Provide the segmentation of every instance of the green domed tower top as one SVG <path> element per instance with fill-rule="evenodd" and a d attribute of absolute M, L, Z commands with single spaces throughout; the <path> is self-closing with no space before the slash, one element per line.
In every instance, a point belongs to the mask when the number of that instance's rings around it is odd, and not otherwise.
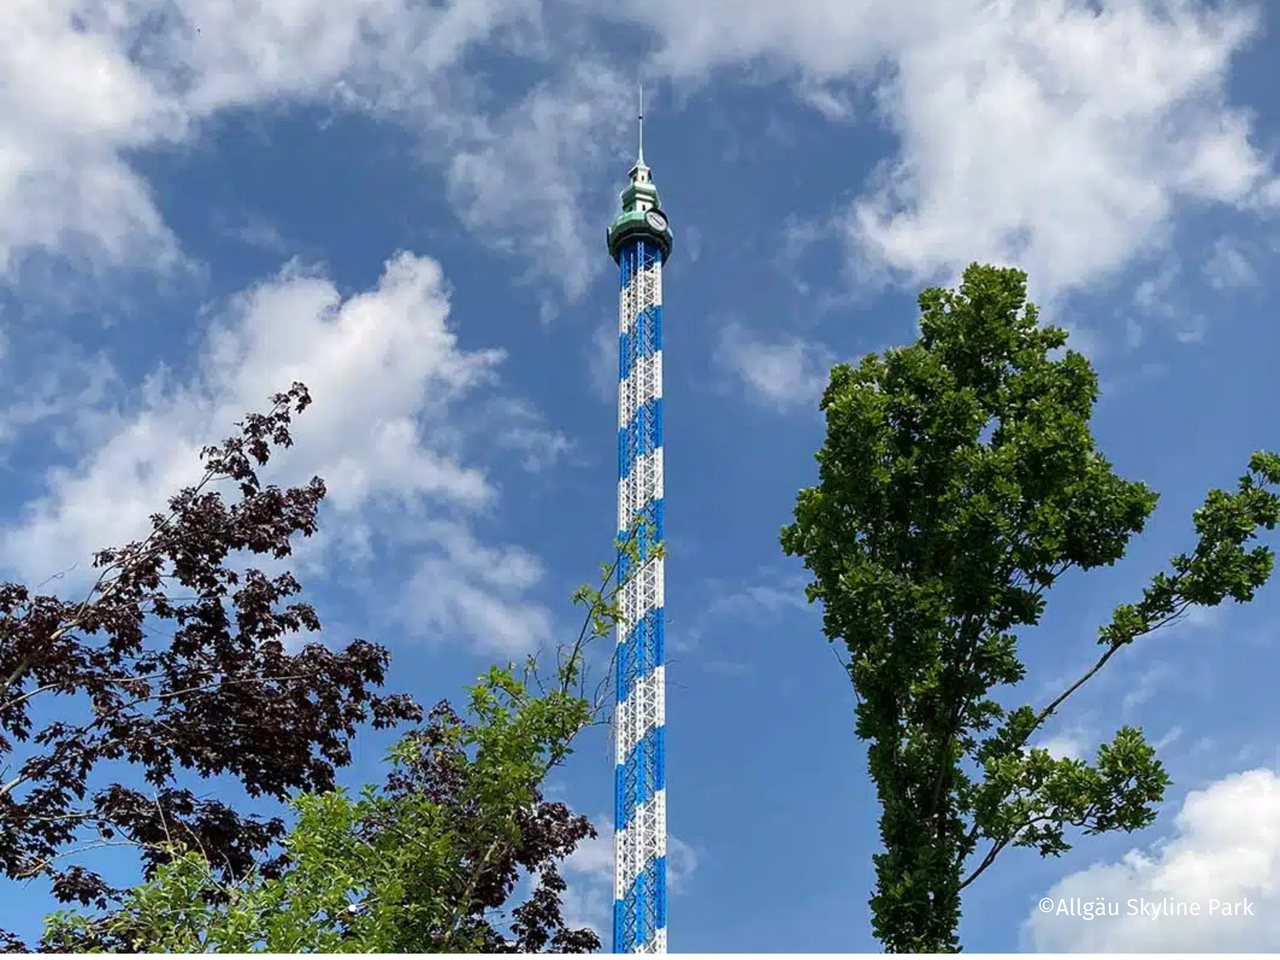
<path fill-rule="evenodd" d="M 638 118 L 639 130 L 638 158 L 629 172 L 630 184 L 621 194 L 622 213 L 608 229 L 607 239 L 610 256 L 618 262 L 623 248 L 630 243 L 644 241 L 654 244 L 661 250 L 664 262 L 669 256 L 672 245 L 672 234 L 665 214 L 662 210 L 660 196 L 651 176 L 650 168 L 645 164 L 643 153 L 643 105 L 642 93 Z"/>

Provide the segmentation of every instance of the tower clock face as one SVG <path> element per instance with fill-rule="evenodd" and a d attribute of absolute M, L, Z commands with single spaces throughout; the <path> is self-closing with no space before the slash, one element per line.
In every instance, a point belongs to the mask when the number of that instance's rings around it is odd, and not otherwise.
<path fill-rule="evenodd" d="M 668 225 L 665 216 L 661 213 L 656 211 L 652 211 L 647 214 L 646 220 L 649 226 L 655 230 L 660 231 L 665 231 Z"/>

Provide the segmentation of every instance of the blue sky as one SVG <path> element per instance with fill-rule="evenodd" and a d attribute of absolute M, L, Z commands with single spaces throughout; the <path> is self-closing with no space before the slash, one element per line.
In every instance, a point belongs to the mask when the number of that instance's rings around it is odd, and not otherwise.
<path fill-rule="evenodd" d="M 1254 448 L 1280 446 L 1275 423 L 1280 336 L 1272 318 L 1280 237 L 1280 64 L 1276 4 L 881 0 L 780 4 L 756 0 L 626 0 L 601 7 L 578 0 L 97 0 L 9 0 L 0 10 L 0 378 L 0 563 L 7 577 L 71 588 L 93 549 L 130 538 L 169 491 L 193 478 L 194 452 L 297 377 L 315 396 L 276 480 L 323 475 L 332 490 L 321 533 L 298 558 L 333 643 L 364 635 L 393 649 L 392 685 L 428 702 L 454 696 L 487 665 L 577 632 L 566 598 L 606 558 L 614 523 L 616 284 L 603 240 L 634 152 L 634 86 L 647 84 L 646 152 L 677 235 L 665 285 L 669 814 L 672 844 L 671 948 L 681 951 L 874 950 L 866 914 L 878 815 L 852 725 L 853 699 L 777 538 L 823 436 L 816 401 L 830 363 L 914 339 L 916 293 L 976 260 L 1013 263 L 1029 271 L 1034 297 L 1095 361 L 1104 386 L 1095 432 L 1119 471 L 1163 493 L 1153 524 L 1120 566 L 1064 583 L 1023 651 L 1031 670 L 1018 699 L 1043 704 L 1088 664 L 1097 627 L 1190 539 L 1189 515 L 1211 485 L 1231 486 Z M 1057 862 L 1013 850 L 971 890 L 962 931 L 968 950 L 1268 949 L 1280 944 L 1280 725 L 1270 696 L 1280 655 L 1275 588 L 1247 608 L 1222 610 L 1132 647 L 1070 703 L 1045 738 L 1053 750 L 1087 755 L 1122 722 L 1142 724 L 1176 780 L 1159 821 L 1142 835 L 1093 839 Z M 1161 922 L 1040 916 L 1035 902 L 1042 897 L 1254 899 L 1257 917 Z M 613 767 L 606 737 L 590 735 L 553 787 L 607 831 Z M 611 852 L 603 840 L 574 858 L 574 916 L 605 926 Z M 48 901 L 41 889 L 5 887 L 0 924 L 32 936 Z M 342 782 L 378 780 L 386 737 L 367 737 Z"/>

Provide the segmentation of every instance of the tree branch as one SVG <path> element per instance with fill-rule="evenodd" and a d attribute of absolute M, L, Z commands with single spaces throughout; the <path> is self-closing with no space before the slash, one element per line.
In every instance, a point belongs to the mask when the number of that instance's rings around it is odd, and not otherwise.
<path fill-rule="evenodd" d="M 1030 738 L 1056 710 L 1068 698 L 1094 676 L 1117 651 L 1137 639 L 1164 627 L 1180 618 L 1192 603 L 1183 599 L 1172 612 L 1126 640 L 1113 642 L 1089 669 L 1038 713 L 1026 732 L 1013 743 L 1011 751 L 1020 750 Z M 996 856 L 1010 841 L 1011 836 L 996 842 L 977 869 L 960 885 L 961 890 L 978 877 L 994 860 Z M 981 827 L 975 822 L 966 837 L 966 845 L 975 846 Z"/>
<path fill-rule="evenodd" d="M 58 746 L 44 765 L 47 769 L 53 767 L 59 758 L 60 753 L 107 719 L 123 711 L 147 702 L 166 700 L 227 685 L 250 684 L 264 684 L 290 680 L 306 679 L 315 676 L 315 672 L 299 674 L 243 678 L 223 678 L 191 687 L 140 696 L 116 705 L 109 710 L 95 716 L 93 720 L 77 728 L 59 742 Z M 8 782 L 0 786 L 0 798 L 4 797 L 32 777 L 29 773 L 22 772 Z"/>

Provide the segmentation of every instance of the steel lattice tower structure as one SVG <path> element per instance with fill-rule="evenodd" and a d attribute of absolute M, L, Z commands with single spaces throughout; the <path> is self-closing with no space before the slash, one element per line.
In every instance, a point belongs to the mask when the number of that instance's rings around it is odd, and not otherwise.
<path fill-rule="evenodd" d="M 618 536 L 637 535 L 639 570 L 632 570 L 627 556 L 619 556 L 621 622 L 617 626 L 615 736 L 615 864 L 614 953 L 667 952 L 666 888 L 667 836 L 664 760 L 664 561 L 652 548 L 663 539 L 662 342 L 662 271 L 671 250 L 672 236 L 643 155 L 643 102 L 640 98 L 638 157 L 621 197 L 622 213 L 607 230 L 608 251 L 620 268 L 619 335 Z"/>

